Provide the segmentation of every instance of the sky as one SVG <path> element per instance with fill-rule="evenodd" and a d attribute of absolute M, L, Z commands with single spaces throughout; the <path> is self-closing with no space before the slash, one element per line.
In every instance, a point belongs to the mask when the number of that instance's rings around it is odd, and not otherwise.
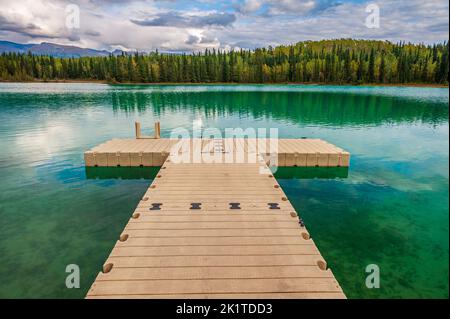
<path fill-rule="evenodd" d="M 299 41 L 344 38 L 388 40 L 394 42 L 400 41 L 429 44 L 447 41 L 449 37 L 449 5 L 447 0 L 379 0 L 375 1 L 351 0 L 196 0 L 188 1 L 170 0 L 0 0 L 0 40 L 24 43 L 37 43 L 46 42 L 109 50 L 119 49 L 144 51 L 195 52 L 210 48 L 227 50 L 234 49 L 249 49 L 295 43 Z M 378 25 L 376 18 L 377 10 L 379 14 Z"/>

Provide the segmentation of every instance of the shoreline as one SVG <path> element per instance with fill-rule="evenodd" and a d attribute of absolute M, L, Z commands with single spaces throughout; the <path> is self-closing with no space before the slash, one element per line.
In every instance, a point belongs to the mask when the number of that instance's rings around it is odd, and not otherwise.
<path fill-rule="evenodd" d="M 358 86 L 387 87 L 414 87 L 437 88 L 449 88 L 449 84 L 408 83 L 363 83 L 359 84 L 343 83 L 332 83 L 296 82 L 274 83 L 246 83 L 212 82 L 200 82 L 198 83 L 184 82 L 120 82 L 114 83 L 102 80 L 51 80 L 45 81 L 41 80 L 27 81 L 12 81 L 0 80 L 0 83 L 74 83 L 87 84 L 92 83 L 96 84 L 117 85 L 141 85 L 178 86 L 176 85 L 185 86 L 208 85 L 212 86 L 219 85 L 227 85 L 231 86 L 240 85 L 292 85 L 329 86 Z"/>

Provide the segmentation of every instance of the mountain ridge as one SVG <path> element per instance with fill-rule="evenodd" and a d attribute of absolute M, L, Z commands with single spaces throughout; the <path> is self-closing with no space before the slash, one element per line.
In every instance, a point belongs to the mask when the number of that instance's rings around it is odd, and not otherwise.
<path fill-rule="evenodd" d="M 36 55 L 50 55 L 56 57 L 66 58 L 71 57 L 71 58 L 84 57 L 95 57 L 108 56 L 111 54 L 116 55 L 120 55 L 126 51 L 118 50 L 111 51 L 103 50 L 99 50 L 88 48 L 84 48 L 76 46 L 66 45 L 62 45 L 48 42 L 44 42 L 32 44 L 26 44 L 18 43 L 10 41 L 6 41 L 0 40 L 0 53 L 26 53 L 30 52 Z"/>

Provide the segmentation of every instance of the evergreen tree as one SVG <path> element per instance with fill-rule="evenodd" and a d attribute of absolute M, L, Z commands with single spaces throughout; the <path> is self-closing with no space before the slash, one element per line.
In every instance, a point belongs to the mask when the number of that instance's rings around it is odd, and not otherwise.
<path fill-rule="evenodd" d="M 371 83 L 375 82 L 375 53 L 374 48 L 372 48 L 370 54 L 369 58 L 368 73 L 369 82 Z"/>
<path fill-rule="evenodd" d="M 342 39 L 340 40 L 306 41 L 292 45 L 257 49 L 253 51 L 245 50 L 225 52 L 213 50 L 189 54 L 176 55 L 170 54 L 161 54 L 157 51 L 149 54 L 130 54 L 112 55 L 102 57 L 61 58 L 41 55 L 6 53 L 0 54 L 0 80 L 15 81 L 70 79 L 97 80 L 105 80 L 111 82 L 146 82 L 150 83 L 161 82 L 225 82 L 248 83 L 292 82 L 351 83 L 434 83 L 447 84 L 449 67 L 449 46 L 448 42 L 431 46 L 377 41 Z"/>
<path fill-rule="evenodd" d="M 378 82 L 380 83 L 384 83 L 385 81 L 385 57 L 383 52 L 381 55 L 381 60 L 379 68 L 379 77 Z"/>

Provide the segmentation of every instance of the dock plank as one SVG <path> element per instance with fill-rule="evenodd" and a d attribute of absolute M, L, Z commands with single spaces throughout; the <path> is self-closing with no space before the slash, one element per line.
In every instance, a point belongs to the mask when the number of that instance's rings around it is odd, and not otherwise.
<path fill-rule="evenodd" d="M 228 279 L 251 278 L 255 279 L 262 278 L 292 278 L 293 273 L 299 278 L 333 278 L 333 274 L 329 271 L 323 271 L 314 266 L 264 266 L 256 268 L 251 266 L 247 267 L 215 267 L 167 268 L 119 268 L 112 272 L 106 274 L 100 273 L 96 281 L 153 280 L 163 280 L 169 278 L 173 280 L 180 279 Z"/>
<path fill-rule="evenodd" d="M 204 279 L 200 280 L 194 279 L 190 280 L 170 279 L 164 280 L 157 283 L 153 280 L 100 281 L 96 281 L 95 285 L 91 288 L 91 295 L 107 295 L 113 293 L 145 295 L 152 294 L 156 295 L 161 294 L 203 294 L 234 293 L 238 292 L 243 293 L 276 293 L 321 292 L 342 292 L 337 282 L 331 278 L 306 278 L 298 277 L 296 278 L 260 278 L 256 279 L 252 278 L 226 279 Z"/>

